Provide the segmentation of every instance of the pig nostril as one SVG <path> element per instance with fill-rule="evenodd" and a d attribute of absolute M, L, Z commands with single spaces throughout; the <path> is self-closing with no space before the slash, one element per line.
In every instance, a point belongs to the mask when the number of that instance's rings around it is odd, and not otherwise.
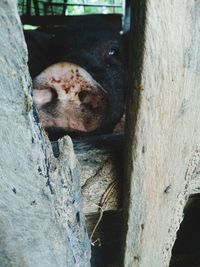
<path fill-rule="evenodd" d="M 86 91 L 81 91 L 78 95 L 81 102 L 85 102 L 83 101 L 87 99 L 85 98 L 90 94 Z"/>
<path fill-rule="evenodd" d="M 56 100 L 58 97 L 58 96 L 57 92 L 54 88 L 50 87 L 48 89 L 51 93 L 52 101 Z"/>

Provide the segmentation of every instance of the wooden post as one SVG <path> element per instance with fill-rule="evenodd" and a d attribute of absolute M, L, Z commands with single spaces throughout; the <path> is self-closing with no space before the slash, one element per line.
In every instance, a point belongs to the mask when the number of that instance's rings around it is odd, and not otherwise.
<path fill-rule="evenodd" d="M 35 15 L 38 16 L 40 15 L 39 4 L 37 0 L 33 0 L 34 5 Z"/>
<path fill-rule="evenodd" d="M 133 76 L 129 98 L 127 117 L 127 142 L 126 149 L 129 155 L 126 159 L 127 179 L 125 190 L 125 196 L 129 195 L 129 200 L 125 201 L 127 212 L 125 217 L 126 221 L 126 233 L 124 266 L 151 267 L 169 267 L 171 252 L 176 236 L 176 232 L 182 219 L 183 210 L 189 194 L 199 192 L 200 178 L 197 171 L 200 160 L 200 118 L 199 114 L 200 106 L 200 0 L 178 0 L 174 1 L 158 0 L 134 0 L 132 4 L 132 55 L 131 59 L 133 72 Z"/>
<path fill-rule="evenodd" d="M 36 267 L 85 267 L 90 266 L 90 243 L 86 230 L 80 186 L 80 169 L 73 150 L 73 145 L 70 138 L 66 137 L 59 141 L 60 155 L 57 159 L 52 154 L 51 144 L 43 136 L 38 126 L 36 110 L 32 107 L 31 83 L 27 65 L 27 52 L 20 20 L 17 11 L 17 0 L 5 0 L 0 2 L 0 23 L 1 27 L 0 36 L 1 53 L 0 68 L 0 138 L 1 142 L 0 157 L 0 266 Z"/>
<path fill-rule="evenodd" d="M 26 6 L 27 6 L 26 10 L 26 14 L 27 16 L 31 16 L 31 4 L 32 0 L 27 0 Z"/>

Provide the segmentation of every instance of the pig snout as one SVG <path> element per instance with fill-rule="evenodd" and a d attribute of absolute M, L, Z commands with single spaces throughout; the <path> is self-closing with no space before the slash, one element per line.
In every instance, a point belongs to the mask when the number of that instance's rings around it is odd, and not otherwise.
<path fill-rule="evenodd" d="M 63 63 L 58 63 L 47 68 L 33 80 L 33 100 L 38 109 L 40 121 L 43 127 L 47 129 L 50 128 L 60 129 L 65 131 L 86 132 L 91 132 L 96 130 L 101 127 L 108 114 L 109 106 L 108 96 L 104 89 L 95 81 L 89 73 L 79 66 L 65 62 Z"/>

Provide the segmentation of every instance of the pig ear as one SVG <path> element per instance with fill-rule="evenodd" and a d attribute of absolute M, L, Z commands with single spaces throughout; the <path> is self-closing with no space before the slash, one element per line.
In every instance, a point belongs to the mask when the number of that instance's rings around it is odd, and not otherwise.
<path fill-rule="evenodd" d="M 55 101 L 55 99 L 56 101 L 58 96 L 56 90 L 53 88 L 46 88 L 44 89 L 33 89 L 33 100 L 37 107 L 39 108 L 49 103 L 51 103 Z"/>
<path fill-rule="evenodd" d="M 32 43 L 34 43 L 36 47 L 41 49 L 45 49 L 51 40 L 54 36 L 52 34 L 44 33 L 46 32 L 41 32 L 38 30 L 24 30 L 24 33 L 26 41 L 27 44 Z"/>
<path fill-rule="evenodd" d="M 49 60 L 49 47 L 51 42 L 49 41 L 53 39 L 53 37 L 49 34 L 48 34 L 36 31 L 25 30 L 24 33 L 27 46 L 28 50 L 28 60 L 29 70 L 32 78 L 34 78 L 43 70 L 48 66 L 50 65 Z"/>

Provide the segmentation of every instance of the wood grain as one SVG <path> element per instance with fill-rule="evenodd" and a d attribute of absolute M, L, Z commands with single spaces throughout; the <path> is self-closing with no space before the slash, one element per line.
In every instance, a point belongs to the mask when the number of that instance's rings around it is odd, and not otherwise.
<path fill-rule="evenodd" d="M 124 266 L 157 267 L 169 266 L 171 251 L 183 214 L 183 210 L 189 194 L 199 191 L 199 176 L 194 174 L 199 167 L 200 119 L 199 113 L 200 109 L 200 78 L 199 65 L 200 59 L 199 55 L 200 47 L 199 37 L 200 19 L 200 1 L 189 0 L 179 1 L 160 1 L 150 0 L 148 1 L 133 1 L 132 6 L 133 10 L 132 31 L 132 59 L 133 77 L 129 99 L 127 117 L 127 141 L 126 148 L 128 152 L 128 158 L 126 162 L 127 177 L 126 192 L 130 192 L 129 201 L 125 200 L 127 212 L 126 217 L 126 228 L 125 255 Z"/>

